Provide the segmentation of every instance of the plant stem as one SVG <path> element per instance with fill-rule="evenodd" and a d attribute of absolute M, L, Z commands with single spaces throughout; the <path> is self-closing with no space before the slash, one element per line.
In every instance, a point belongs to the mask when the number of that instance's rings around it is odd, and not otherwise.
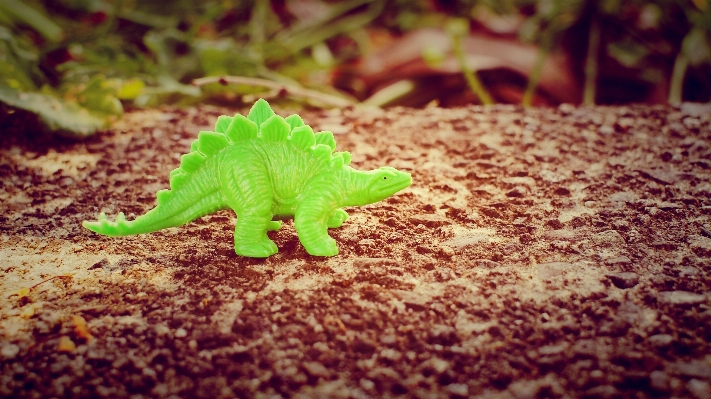
<path fill-rule="evenodd" d="M 591 22 L 589 33 L 588 49 L 587 50 L 585 70 L 585 82 L 583 104 L 588 105 L 594 105 L 596 100 L 596 90 L 598 67 L 598 56 L 600 40 L 600 24 L 597 17 L 593 15 Z"/>
<path fill-rule="evenodd" d="M 452 43 L 452 50 L 455 56 L 467 83 L 474 94 L 479 98 L 483 105 L 493 105 L 494 101 L 488 92 L 481 83 L 478 78 L 475 70 L 471 70 L 467 67 L 464 52 L 462 46 L 462 37 L 455 34 L 450 35 Z"/>
<path fill-rule="evenodd" d="M 551 45 L 552 35 L 549 27 L 543 34 L 543 40 L 537 54 L 537 58 L 530 74 L 528 83 L 522 99 L 522 105 L 525 107 L 530 107 L 533 101 L 533 97 L 540 78 L 545 61 L 549 53 Z"/>
<path fill-rule="evenodd" d="M 248 50 L 255 59 L 259 65 L 263 65 L 265 56 L 264 53 L 264 46 L 266 39 L 266 22 L 269 9 L 269 0 L 255 0 L 249 20 L 249 46 Z"/>
<path fill-rule="evenodd" d="M 670 105 L 679 105 L 683 100 L 683 87 L 685 76 L 690 60 L 688 54 L 693 54 L 694 48 L 697 47 L 693 45 L 694 40 L 701 31 L 697 30 L 700 28 L 693 28 L 684 38 L 680 49 L 676 57 L 671 77 L 668 101 Z"/>
<path fill-rule="evenodd" d="M 677 105 L 681 103 L 683 98 L 683 86 L 685 74 L 688 67 L 689 59 L 683 54 L 683 50 L 681 50 L 676 57 L 671 77 L 669 92 L 668 103 L 672 105 Z"/>
<path fill-rule="evenodd" d="M 250 40 L 253 44 L 262 45 L 266 39 L 265 26 L 267 11 L 269 4 L 267 0 L 256 0 L 251 14 L 249 23 L 250 35 Z"/>

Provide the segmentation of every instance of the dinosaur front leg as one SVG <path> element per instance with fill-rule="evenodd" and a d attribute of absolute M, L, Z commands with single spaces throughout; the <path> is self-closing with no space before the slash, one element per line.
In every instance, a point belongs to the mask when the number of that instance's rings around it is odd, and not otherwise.
<path fill-rule="evenodd" d="M 328 228 L 337 228 L 342 226 L 344 222 L 348 219 L 348 213 L 342 209 L 338 208 L 330 216 L 327 223 Z"/>
<path fill-rule="evenodd" d="M 238 211 L 238 215 L 234 238 L 235 252 L 239 255 L 258 258 L 266 258 L 278 252 L 278 249 L 275 243 L 267 237 L 266 231 L 273 228 L 271 219 L 272 215 L 268 212 L 255 212 L 251 210 L 246 210 Z"/>
<path fill-rule="evenodd" d="M 302 244 L 308 253 L 315 256 L 332 256 L 337 255 L 339 251 L 335 240 L 329 236 L 327 230 L 329 226 L 330 215 L 335 213 L 333 207 L 329 207 L 320 198 L 312 201 L 306 200 L 297 208 L 294 218 L 296 231 Z"/>

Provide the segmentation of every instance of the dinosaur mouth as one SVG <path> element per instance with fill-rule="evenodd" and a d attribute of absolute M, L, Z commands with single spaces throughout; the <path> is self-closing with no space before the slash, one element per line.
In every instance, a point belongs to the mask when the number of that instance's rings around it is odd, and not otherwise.
<path fill-rule="evenodd" d="M 384 189 L 390 192 L 394 193 L 399 191 L 411 185 L 412 181 L 411 175 L 408 174 L 396 180 L 384 187 Z"/>

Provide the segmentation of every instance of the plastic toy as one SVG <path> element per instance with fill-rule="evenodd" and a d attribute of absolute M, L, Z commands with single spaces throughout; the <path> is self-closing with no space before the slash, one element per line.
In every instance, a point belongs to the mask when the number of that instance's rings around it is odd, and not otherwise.
<path fill-rule="evenodd" d="M 232 208 L 238 216 L 234 236 L 235 253 L 243 256 L 265 258 L 279 251 L 266 232 L 281 228 L 281 220 L 293 217 L 299 239 L 309 254 L 319 256 L 332 256 L 338 254 L 338 245 L 328 234 L 328 228 L 339 228 L 349 216 L 341 207 L 360 206 L 380 201 L 409 186 L 412 181 L 410 174 L 388 167 L 367 171 L 356 170 L 349 166 L 351 157 L 349 152 L 334 152 L 336 144 L 333 134 L 327 131 L 315 133 L 297 114 L 284 118 L 276 115 L 265 100 L 259 99 L 246 117 L 238 114 L 233 117 L 221 116 L 217 119 L 215 132 L 202 131 L 192 144 L 190 153 L 182 155 L 180 167 L 170 172 L 170 190 L 157 191 L 157 207 L 132 221 L 127 221 L 123 213 L 119 213 L 114 223 L 109 221 L 102 212 L 97 221 L 84 221 L 83 226 L 97 233 L 109 236 L 120 236 L 148 233 L 171 227 L 176 227 L 221 209 Z"/>

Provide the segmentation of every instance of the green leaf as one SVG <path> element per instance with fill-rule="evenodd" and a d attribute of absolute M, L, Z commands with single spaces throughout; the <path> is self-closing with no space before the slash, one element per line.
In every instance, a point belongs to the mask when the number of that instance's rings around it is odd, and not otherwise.
<path fill-rule="evenodd" d="M 702 64 L 711 60 L 711 49 L 708 41 L 706 37 L 706 32 L 701 28 L 694 28 L 687 34 L 682 43 L 682 50 L 692 66 L 697 66 Z"/>
<path fill-rule="evenodd" d="M 421 57 L 429 67 L 434 68 L 439 67 L 446 58 L 447 54 L 441 49 L 431 45 L 429 46 L 425 46 L 422 50 Z"/>
<path fill-rule="evenodd" d="M 446 22 L 445 27 L 446 32 L 451 35 L 454 36 L 462 37 L 469 34 L 469 23 L 467 19 L 461 18 L 452 18 Z"/>
<path fill-rule="evenodd" d="M 255 76 L 258 70 L 259 61 L 250 53 L 236 50 L 240 48 L 240 44 L 231 39 L 222 39 L 218 40 L 195 40 L 195 48 L 198 54 L 203 76 L 237 75 L 240 76 Z"/>
<path fill-rule="evenodd" d="M 107 125 L 109 119 L 104 119 L 92 114 L 86 109 L 73 102 L 67 102 L 51 95 L 39 93 L 25 93 L 6 86 L 0 86 L 0 101 L 12 107 L 22 109 L 36 114 L 49 131 L 56 132 L 71 137 L 80 138 L 88 136 Z"/>
<path fill-rule="evenodd" d="M 89 83 L 84 90 L 80 92 L 77 96 L 79 104 L 93 112 L 107 115 L 116 115 L 120 116 L 123 112 L 123 108 L 121 103 L 115 95 L 118 90 L 119 81 L 115 80 L 107 80 L 102 76 L 95 76 Z"/>
<path fill-rule="evenodd" d="M 94 12 L 101 11 L 106 9 L 108 4 L 105 0 L 57 0 L 62 6 L 72 10 L 87 12 Z"/>
<path fill-rule="evenodd" d="M 626 67 L 633 67 L 638 66 L 645 60 L 649 53 L 649 50 L 644 46 L 629 38 L 626 38 L 620 41 L 608 44 L 607 51 L 610 56 Z"/>
<path fill-rule="evenodd" d="M 37 67 L 37 55 L 30 50 L 30 46 L 25 41 L 18 37 L 14 37 L 10 31 L 4 27 L 0 26 L 0 84 L 4 84 L 18 89 L 32 91 L 37 89 L 34 79 L 42 75 Z"/>
<path fill-rule="evenodd" d="M 0 12 L 10 16 L 10 18 L 23 23 L 31 27 L 47 39 L 56 42 L 61 41 L 63 34 L 62 29 L 50 19 L 40 12 L 29 6 L 23 2 L 15 0 L 0 0 Z"/>
<path fill-rule="evenodd" d="M 123 100 L 133 100 L 143 93 L 145 86 L 144 80 L 133 78 L 122 81 L 118 90 L 116 94 L 116 97 Z"/>
<path fill-rule="evenodd" d="M 157 78 L 158 87 L 145 87 L 139 96 L 135 98 L 134 105 L 139 107 L 152 106 L 156 106 L 166 102 L 170 102 L 170 99 L 179 99 L 195 101 L 200 98 L 202 92 L 199 87 L 182 84 L 171 77 L 167 75 L 158 75 Z"/>
<path fill-rule="evenodd" d="M 143 39 L 144 43 L 151 51 L 155 57 L 160 71 L 168 73 L 173 79 L 180 80 L 200 69 L 198 56 L 196 58 L 196 50 L 185 33 L 175 29 L 168 29 L 163 31 L 151 31 L 146 34 Z"/>

